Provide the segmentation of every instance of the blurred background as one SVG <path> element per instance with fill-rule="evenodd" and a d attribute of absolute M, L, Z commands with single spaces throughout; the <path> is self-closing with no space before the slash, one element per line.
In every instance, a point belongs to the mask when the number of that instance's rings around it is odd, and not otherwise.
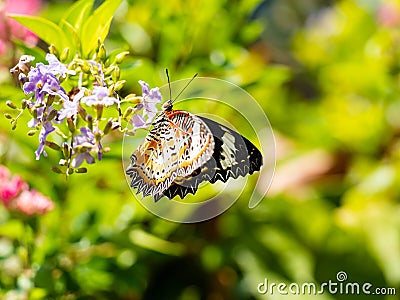
<path fill-rule="evenodd" d="M 13 23 L 5 30 L 5 12 L 34 13 L 56 22 L 73 1 L 0 1 L 0 162 L 54 202 L 55 208 L 45 215 L 29 218 L 10 213 L 4 206 L 0 206 L 0 299 L 206 299 L 365 299 L 365 295 L 324 294 L 315 296 L 298 295 L 260 294 L 256 287 L 267 278 L 269 282 L 313 282 L 319 285 L 330 280 L 335 281 L 338 271 L 347 272 L 347 282 L 369 282 L 375 287 L 395 287 L 397 296 L 374 295 L 374 299 L 399 299 L 400 275 L 400 111 L 399 85 L 400 65 L 400 1 L 366 0 L 329 1 L 315 0 L 255 0 L 123 1 L 115 16 L 106 44 L 107 49 L 126 49 L 132 53 L 123 66 L 122 78 L 128 80 L 121 94 L 140 93 L 139 79 L 147 81 L 152 87 L 166 84 L 164 69 L 168 67 L 173 80 L 191 77 L 194 73 L 227 80 L 245 89 L 258 101 L 270 120 L 276 139 L 277 168 L 271 189 L 257 208 L 249 210 L 245 196 L 225 213 L 209 221 L 196 224 L 179 224 L 166 221 L 149 213 L 135 200 L 128 187 L 121 164 L 122 137 L 117 135 L 108 141 L 112 151 L 84 175 L 72 175 L 68 180 L 51 172 L 51 167 L 59 161 L 49 153 L 49 158 L 36 161 L 34 154 L 38 139 L 27 136 L 24 121 L 14 132 L 3 114 L 9 111 L 4 102 L 9 99 L 19 101 L 25 96 L 15 85 L 9 71 L 22 53 L 16 46 L 15 39 L 47 49 L 40 41 Z"/>

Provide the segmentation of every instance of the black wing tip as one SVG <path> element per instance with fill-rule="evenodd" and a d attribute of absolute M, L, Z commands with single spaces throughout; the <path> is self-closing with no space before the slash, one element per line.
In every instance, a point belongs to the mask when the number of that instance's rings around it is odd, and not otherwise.
<path fill-rule="evenodd" d="M 170 187 L 163 192 L 163 195 L 169 198 L 169 199 L 173 199 L 174 197 L 178 196 L 182 199 L 188 195 L 188 194 L 192 194 L 194 195 L 197 191 L 197 186 L 186 186 L 180 185 L 174 182 Z"/>
<path fill-rule="evenodd" d="M 260 171 L 262 166 L 263 166 L 263 158 L 261 153 L 256 147 L 255 149 L 255 154 L 253 151 L 253 155 L 250 156 L 249 167 L 250 167 L 249 174 L 252 174 L 257 171 Z"/>

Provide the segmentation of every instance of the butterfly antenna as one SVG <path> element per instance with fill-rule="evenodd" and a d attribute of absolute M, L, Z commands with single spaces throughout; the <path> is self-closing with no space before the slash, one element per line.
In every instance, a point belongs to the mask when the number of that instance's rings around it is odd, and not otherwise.
<path fill-rule="evenodd" d="M 180 92 L 175 98 L 172 102 L 175 102 L 183 92 L 189 85 L 197 76 L 198 74 L 196 73 L 184 87 Z"/>
<path fill-rule="evenodd" d="M 170 97 L 168 98 L 172 100 L 172 94 L 170 82 L 170 78 L 169 76 L 168 69 L 166 69 L 166 74 L 168 82 L 169 90 Z"/>

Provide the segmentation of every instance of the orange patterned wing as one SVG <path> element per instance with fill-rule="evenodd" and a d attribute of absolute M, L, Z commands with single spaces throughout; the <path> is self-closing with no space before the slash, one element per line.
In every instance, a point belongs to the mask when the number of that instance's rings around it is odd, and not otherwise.
<path fill-rule="evenodd" d="M 207 118 L 200 117 L 211 131 L 214 137 L 214 148 L 213 157 L 204 164 L 189 175 L 184 177 L 177 177 L 167 190 L 166 189 L 160 197 L 165 196 L 172 198 L 178 195 L 183 198 L 190 193 L 195 194 L 201 182 L 206 181 L 213 183 L 219 180 L 225 182 L 230 178 L 236 178 L 259 171 L 263 163 L 262 154 L 249 140 L 225 126 Z"/>
<path fill-rule="evenodd" d="M 153 128 L 146 137 L 144 141 L 131 156 L 131 163 L 125 173 L 131 177 L 131 187 L 137 188 L 137 193 L 143 193 L 143 196 L 151 195 L 159 199 L 163 192 L 168 189 L 177 177 L 183 177 L 187 176 L 211 159 L 214 151 L 214 138 L 210 130 L 203 120 L 196 116 L 185 111 L 173 110 L 162 112 L 157 118 L 153 124 Z"/>

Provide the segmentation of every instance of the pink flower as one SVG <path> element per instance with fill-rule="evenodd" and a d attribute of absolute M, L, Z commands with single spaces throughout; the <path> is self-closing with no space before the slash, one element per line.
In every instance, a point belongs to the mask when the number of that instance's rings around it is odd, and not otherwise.
<path fill-rule="evenodd" d="M 14 175 L 12 179 L 10 181 L 2 182 L 0 185 L 0 197 L 3 202 L 7 206 L 11 200 L 12 199 L 14 198 L 21 192 L 28 189 L 28 187 L 27 183 L 22 180 L 19 175 Z"/>
<path fill-rule="evenodd" d="M 394 27 L 400 24 L 400 6 L 393 3 L 382 3 L 379 8 L 378 13 L 378 22 L 383 25 L 389 27 Z"/>
<path fill-rule="evenodd" d="M 36 15 L 39 11 L 41 7 L 41 0 L 7 0 L 0 2 L 0 54 L 4 54 L 7 48 L 10 43 L 12 38 L 16 38 L 24 41 L 24 43 L 31 47 L 35 46 L 38 40 L 37 36 L 30 31 L 28 29 L 17 22 L 7 17 L 7 14 L 17 14 Z"/>
<path fill-rule="evenodd" d="M 54 208 L 54 204 L 51 200 L 35 190 L 25 190 L 15 199 L 16 203 L 16 208 L 21 212 L 27 215 L 42 215 Z"/>
<path fill-rule="evenodd" d="M 8 210 L 13 211 L 19 211 L 27 215 L 42 215 L 55 207 L 51 200 L 35 190 L 29 190 L 29 187 L 27 183 L 21 179 L 20 175 L 14 175 L 11 179 L 11 174 L 8 168 L 0 164 L 0 199 Z"/>

